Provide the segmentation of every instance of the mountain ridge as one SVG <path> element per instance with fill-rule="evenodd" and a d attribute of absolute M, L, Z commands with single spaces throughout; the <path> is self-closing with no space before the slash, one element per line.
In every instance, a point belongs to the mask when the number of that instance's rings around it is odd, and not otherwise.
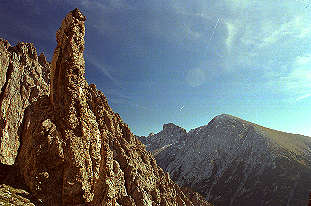
<path fill-rule="evenodd" d="M 37 56 L 36 50 L 33 44 L 19 43 L 15 46 L 11 46 L 7 41 L 0 39 L 0 85 L 1 89 L 0 134 L 0 205 L 99 205 L 103 206 L 114 205 L 118 206 L 123 205 L 129 206 L 140 205 L 198 205 L 211 206 L 202 196 L 188 188 L 179 186 L 172 181 L 168 173 L 164 172 L 157 164 L 153 156 L 145 150 L 145 146 L 134 136 L 127 124 L 123 122 L 119 114 L 114 112 L 109 105 L 106 96 L 92 84 L 88 84 L 85 77 L 85 62 L 83 54 L 85 43 L 84 38 L 86 30 L 85 25 L 86 18 L 79 9 L 74 9 L 66 15 L 56 33 L 56 39 L 57 43 L 51 64 L 47 62 L 44 56 Z"/>
<path fill-rule="evenodd" d="M 263 205 L 297 205 L 302 206 L 307 204 L 309 190 L 311 190 L 311 156 L 310 152 L 311 144 L 311 138 L 301 135 L 286 133 L 264 127 L 227 114 L 216 115 L 207 125 L 205 125 L 191 130 L 181 138 L 186 142 L 176 141 L 173 143 L 169 141 L 162 135 L 163 142 L 157 136 L 161 131 L 149 138 L 149 147 L 145 147 L 153 153 L 158 163 L 165 171 L 170 173 L 173 180 L 180 185 L 189 187 L 203 195 L 209 201 L 216 205 Z M 170 134 L 169 139 L 180 139 L 179 134 Z M 152 146 L 156 139 L 156 147 Z M 160 145 L 163 148 L 156 148 Z M 156 153 L 149 149 L 156 151 Z"/>

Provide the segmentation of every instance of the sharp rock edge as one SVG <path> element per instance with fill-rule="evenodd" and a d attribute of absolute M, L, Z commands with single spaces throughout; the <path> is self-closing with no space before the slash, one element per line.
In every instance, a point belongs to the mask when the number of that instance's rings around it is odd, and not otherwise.
<path fill-rule="evenodd" d="M 153 156 L 145 150 L 145 146 L 132 134 L 127 124 L 123 122 L 120 116 L 112 111 L 104 94 L 92 84 L 88 84 L 85 79 L 85 65 L 83 56 L 85 28 L 84 23 L 86 19 L 79 9 L 75 9 L 66 16 L 56 34 L 57 45 L 51 63 L 47 62 L 43 54 L 38 57 L 32 44 L 20 43 L 13 48 L 6 41 L 1 39 L 1 74 L 0 79 L 1 95 L 1 134 L 0 195 L 0 204 L 14 204 L 15 198 L 3 198 L 14 195 L 19 201 L 29 205 L 127 205 L 210 205 L 203 197 L 188 188 L 181 188 L 172 181 L 169 175 L 159 168 Z M 13 193 L 11 186 L 25 189 Z"/>
<path fill-rule="evenodd" d="M 308 194 L 311 190 L 311 138 L 282 132 L 266 128 L 227 114 L 223 114 L 216 117 L 206 125 L 192 130 L 187 133 L 180 130 L 168 130 L 164 128 L 160 133 L 145 137 L 138 137 L 154 155 L 158 163 L 165 171 L 170 173 L 172 179 L 182 186 L 186 186 L 202 194 L 207 200 L 216 205 L 222 206 L 235 205 L 245 206 L 249 205 L 260 206 L 280 205 L 303 206 L 308 204 Z"/>

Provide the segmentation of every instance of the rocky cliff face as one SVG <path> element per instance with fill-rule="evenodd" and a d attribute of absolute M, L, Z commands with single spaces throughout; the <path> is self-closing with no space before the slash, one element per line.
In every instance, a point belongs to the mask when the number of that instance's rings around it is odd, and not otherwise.
<path fill-rule="evenodd" d="M 34 45 L 30 43 L 19 43 L 15 46 L 11 46 L 8 42 L 0 38 L 0 89 L 1 87 L 0 99 L 0 163 L 5 164 L 12 165 L 15 161 L 20 143 L 20 138 L 21 126 L 24 113 L 24 110 L 41 95 L 47 95 L 49 91 L 48 81 L 49 77 L 49 64 L 42 53 L 38 58 Z"/>
<path fill-rule="evenodd" d="M 168 164 L 173 161 L 174 161 L 177 150 L 178 150 L 184 146 L 187 139 L 186 133 L 187 134 L 186 130 L 172 123 L 168 123 L 163 125 L 163 130 L 160 132 L 156 134 L 151 133 L 148 137 L 141 136 L 137 136 L 137 138 L 141 140 L 142 143 L 146 145 L 146 149 L 152 153 L 156 158 L 157 159 L 157 163 L 160 167 L 164 169 L 167 168 Z"/>
<path fill-rule="evenodd" d="M 150 137 L 145 138 L 149 145 L 160 145 L 160 147 L 156 147 L 148 146 L 155 151 L 162 151 L 159 153 L 154 153 L 157 162 L 165 171 L 170 173 L 173 180 L 182 186 L 187 186 L 200 193 L 209 201 L 217 206 L 228 205 L 270 205 L 268 206 L 281 205 L 302 206 L 308 204 L 308 194 L 311 189 L 311 158 L 310 154 L 311 142 L 311 138 L 300 135 L 295 135 L 272 130 L 240 119 L 229 115 L 221 115 L 214 118 L 208 125 L 197 128 L 181 136 L 177 133 L 172 133 L 166 137 L 162 135 L 163 131 Z M 182 140 L 161 148 L 161 143 L 170 141 L 172 139 Z M 165 139 L 162 141 L 158 138 Z"/>
<path fill-rule="evenodd" d="M 163 125 L 163 130 L 156 135 L 152 133 L 150 133 L 148 137 L 140 136 L 141 137 L 136 136 L 142 141 L 142 143 L 146 145 L 146 149 L 151 151 L 154 152 L 158 150 L 164 149 L 169 146 L 178 142 L 180 143 L 182 141 L 182 137 L 186 134 L 186 130 L 172 123 L 168 123 Z"/>
<path fill-rule="evenodd" d="M 14 188 L 4 185 L 0 188 L 0 203 L 8 204 L 14 200 L 30 205 L 34 204 L 53 205 L 179 205 L 211 205 L 198 194 L 187 188 L 181 188 L 173 182 L 168 174 L 158 167 L 153 156 L 145 150 L 145 146 L 131 133 L 129 127 L 123 122 L 118 114 L 113 112 L 109 106 L 106 98 L 102 92 L 96 89 L 95 85 L 87 83 L 84 76 L 85 70 L 83 54 L 85 28 L 84 23 L 87 18 L 77 8 L 66 16 L 56 34 L 57 46 L 54 52 L 52 63 L 48 63 L 42 55 L 37 58 L 33 45 L 21 43 L 15 47 L 2 43 L 1 52 L 1 132 L 1 163 L 0 183 L 5 183 L 15 187 L 22 187 L 30 192 L 31 197 L 25 199 L 28 193 L 22 190 L 13 193 Z"/>

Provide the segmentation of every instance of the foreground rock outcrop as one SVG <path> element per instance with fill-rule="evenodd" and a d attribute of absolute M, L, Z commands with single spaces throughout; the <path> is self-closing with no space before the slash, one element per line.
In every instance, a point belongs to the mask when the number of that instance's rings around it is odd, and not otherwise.
<path fill-rule="evenodd" d="M 202 194 L 209 201 L 217 206 L 246 206 L 250 205 L 259 206 L 271 206 L 280 205 L 301 206 L 308 205 L 308 199 L 311 188 L 311 138 L 282 132 L 266 128 L 229 115 L 222 114 L 216 117 L 207 125 L 191 130 L 187 133 L 177 126 L 165 127 L 157 134 L 139 138 L 146 144 L 146 148 L 153 153 L 159 165 L 163 168 L 165 172 L 169 172 L 173 180 L 181 186 L 186 186 Z"/>
<path fill-rule="evenodd" d="M 25 109 L 41 95 L 47 95 L 49 92 L 49 64 L 42 53 L 38 58 L 36 50 L 33 44 L 20 42 L 15 46 L 11 46 L 7 41 L 0 38 L 0 86 L 1 90 L 0 97 L 0 163 L 4 164 L 13 165 L 15 161 L 20 143 L 19 136 L 20 138 L 21 126 Z"/>
<path fill-rule="evenodd" d="M 0 183 L 13 182 L 18 186 L 24 187 L 40 204 L 47 205 L 158 205 L 211 205 L 202 197 L 188 188 L 181 188 L 171 180 L 169 174 L 164 172 L 157 164 L 151 153 L 146 151 L 144 146 L 130 131 L 129 127 L 122 121 L 120 116 L 112 111 L 103 93 L 92 84 L 88 85 L 85 79 L 85 66 L 83 57 L 85 28 L 84 23 L 87 18 L 76 8 L 66 16 L 56 34 L 57 43 L 51 65 L 43 62 L 44 66 L 33 67 L 32 75 L 44 82 L 42 85 L 34 80 L 30 88 L 36 87 L 39 91 L 33 96 L 31 88 L 28 96 L 23 97 L 24 105 L 14 105 L 14 109 L 20 111 L 16 117 L 17 130 L 12 131 L 13 135 L 1 132 L 6 135 L 1 140 L 1 154 L 2 168 L 7 167 L 16 172 L 16 176 L 3 172 Z M 2 72 L 3 68 L 12 68 L 8 62 L 5 67 L 1 66 L 1 73 L 7 73 L 6 77 L 1 76 L 2 93 L 7 94 L 8 86 L 7 79 L 11 79 L 9 72 Z M 50 84 L 44 75 L 39 72 L 42 67 L 46 68 L 51 67 L 50 78 Z M 29 77 L 19 73 L 16 77 L 17 82 Z M 33 65 L 45 58 L 39 58 L 35 55 Z M 1 120 L 8 122 L 9 118 L 1 113 Z M 1 107 L 8 107 L 9 103 L 3 102 L 1 97 Z M 10 88 L 19 90 L 19 86 L 14 84 Z M 11 146 L 7 151 L 4 143 Z M 14 101 L 21 101 L 13 98 L 17 96 L 10 96 Z M 9 57 L 2 57 L 8 61 Z M 30 199 L 27 204 L 31 205 Z M 45 85 L 50 85 L 49 89 Z"/>
<path fill-rule="evenodd" d="M 3 184 L 4 185 L 0 185 L 0 205 L 4 205 L 9 206 L 7 205 L 14 206 L 16 205 L 21 206 L 30 206 L 41 205 L 41 203 L 34 198 L 30 193 L 22 189 L 17 189 L 13 187 Z"/>

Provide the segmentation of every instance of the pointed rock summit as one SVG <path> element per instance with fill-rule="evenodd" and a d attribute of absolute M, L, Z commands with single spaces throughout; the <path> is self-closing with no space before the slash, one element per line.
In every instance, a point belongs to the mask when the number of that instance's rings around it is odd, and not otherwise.
<path fill-rule="evenodd" d="M 159 166 L 163 168 L 165 172 L 169 172 L 172 179 L 181 186 L 186 186 L 203 195 L 207 200 L 216 205 L 223 206 L 246 206 L 250 205 L 259 206 L 284 205 L 303 206 L 308 204 L 309 193 L 311 190 L 311 141 L 310 137 L 282 132 L 263 127 L 258 125 L 227 114 L 223 114 L 215 117 L 207 125 L 196 128 L 181 136 L 176 133 L 166 133 L 165 129 L 157 134 L 146 138 L 150 140 L 146 148 L 153 153 Z"/>
<path fill-rule="evenodd" d="M 182 130 L 186 130 L 172 123 L 168 123 L 163 125 L 163 130 L 172 130 L 177 129 L 178 131 L 178 129 Z"/>
<path fill-rule="evenodd" d="M 79 10 L 75 9 L 66 16 L 56 34 L 57 45 L 55 49 L 51 66 L 50 81 L 50 93 L 39 92 L 35 98 L 24 106 L 19 105 L 15 106 L 20 108 L 18 128 L 13 139 L 7 142 L 12 145 L 21 142 L 20 147 L 14 146 L 15 153 L 9 152 L 2 146 L 2 164 L 0 168 L 6 168 L 9 163 L 14 165 L 0 174 L 0 184 L 4 182 L 3 179 L 18 179 L 33 196 L 44 205 L 122 205 L 126 206 L 143 205 L 211 205 L 198 194 L 186 188 L 180 188 L 170 178 L 169 174 L 164 172 L 157 164 L 153 156 L 145 150 L 145 146 L 132 134 L 127 124 L 123 122 L 120 116 L 112 111 L 104 94 L 92 84 L 88 85 L 85 79 L 85 66 L 83 56 L 85 28 L 84 23 L 86 19 Z M 11 79 L 12 72 L 5 72 L 1 77 L 2 94 L 5 96 L 8 92 L 7 79 Z M 39 69 L 47 65 L 45 57 L 33 55 Z M 19 178 L 11 177 L 15 170 L 21 173 Z M 3 122 L 7 122 L 6 116 L 2 115 Z M 11 67 L 6 64 L 5 68 L 10 71 Z M 16 78 L 25 78 L 21 73 Z M 12 101 L 18 101 L 11 94 Z M 38 82 L 34 82 L 35 87 L 39 87 Z M 7 107 L 8 102 L 0 104 Z M 17 154 L 17 160 L 13 159 Z"/>
<path fill-rule="evenodd" d="M 84 23 L 86 19 L 78 9 L 75 9 L 66 16 L 56 34 L 57 46 L 54 52 L 51 68 L 51 76 L 50 93 L 49 97 L 43 97 L 29 108 L 25 114 L 25 125 L 22 136 L 24 144 L 22 145 L 19 157 L 19 162 L 21 166 L 21 170 L 26 182 L 36 194 L 50 204 L 75 204 L 92 201 L 94 197 L 94 183 L 99 179 L 99 174 L 101 157 L 100 152 L 101 144 L 100 133 L 96 119 L 94 114 L 89 107 L 87 101 L 87 93 L 88 85 L 84 77 L 85 69 L 83 56 L 85 28 Z M 48 194 L 51 189 L 58 192 Z M 37 151 L 37 147 L 45 149 Z M 38 154 L 33 157 L 34 153 Z"/>
<path fill-rule="evenodd" d="M 57 46 L 55 49 L 52 61 L 51 74 L 51 94 L 50 96 L 51 102 L 55 108 L 55 109 L 59 109 L 63 112 L 69 112 L 68 110 L 72 101 L 69 100 L 73 97 L 79 97 L 87 85 L 85 79 L 85 64 L 83 56 L 84 46 L 85 27 L 84 23 L 87 18 L 77 9 L 75 9 L 66 16 L 56 34 Z"/>
<path fill-rule="evenodd" d="M 84 46 L 85 27 L 84 23 L 86 19 L 78 9 L 75 9 L 66 16 L 56 34 L 57 46 L 54 52 L 52 62 L 51 73 L 50 98 L 52 105 L 57 126 L 59 131 L 66 146 L 63 151 L 66 158 L 64 161 L 67 166 L 64 168 L 63 187 L 63 195 L 64 203 L 71 203 L 66 201 L 66 199 L 71 200 L 78 194 L 82 194 L 86 201 L 92 201 L 94 195 L 92 185 L 98 180 L 101 156 L 100 155 L 100 133 L 95 115 L 90 109 L 87 103 L 87 91 L 88 85 L 85 79 L 85 64 L 83 56 Z"/>

